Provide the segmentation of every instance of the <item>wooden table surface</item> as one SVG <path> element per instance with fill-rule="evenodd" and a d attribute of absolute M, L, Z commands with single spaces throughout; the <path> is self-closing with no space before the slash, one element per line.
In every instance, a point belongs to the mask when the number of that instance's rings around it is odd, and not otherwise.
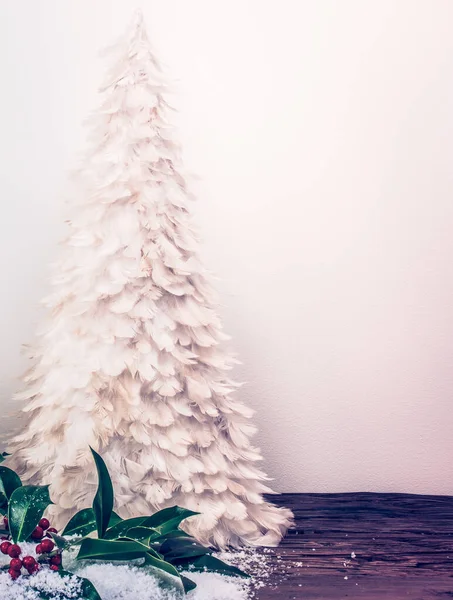
<path fill-rule="evenodd" d="M 255 591 L 256 600 L 282 599 L 331 600 L 343 598 L 369 600 L 387 599 L 432 600 L 453 599 L 453 497 L 397 494 L 351 493 L 347 494 L 285 494 L 269 497 L 274 503 L 291 508 L 295 515 L 295 525 L 277 549 L 266 550 L 266 556 L 272 571 L 264 587 Z"/>

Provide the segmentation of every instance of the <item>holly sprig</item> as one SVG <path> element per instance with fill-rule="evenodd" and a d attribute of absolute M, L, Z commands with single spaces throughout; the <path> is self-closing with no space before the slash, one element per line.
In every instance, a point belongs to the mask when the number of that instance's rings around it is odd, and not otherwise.
<path fill-rule="evenodd" d="M 8 569 L 13 580 L 21 575 L 21 570 L 24 566 L 31 575 L 44 565 L 64 576 L 78 577 L 62 568 L 62 551 L 70 546 L 80 545 L 77 559 L 97 561 L 133 561 L 138 566 L 152 570 L 156 574 L 160 573 L 173 576 L 175 585 L 186 593 L 197 586 L 193 581 L 182 575 L 181 571 L 211 571 L 232 576 L 249 577 L 246 573 L 212 556 L 213 549 L 202 545 L 179 527 L 183 521 L 200 513 L 176 506 L 163 509 L 151 515 L 124 519 L 114 512 L 114 494 L 112 482 L 104 460 L 96 451 L 90 448 L 98 473 L 98 487 L 91 507 L 80 510 L 72 517 L 60 535 L 42 515 L 51 502 L 47 486 L 24 486 L 16 473 L 5 466 L 0 465 L 0 509 L 8 509 L 4 527 L 0 534 L 6 534 L 4 542 L 9 544 L 6 554 L 14 546 L 12 560 L 18 560 Z M 24 563 L 25 559 L 20 559 L 21 550 L 17 555 L 18 542 L 27 540 L 37 542 L 38 563 L 30 571 Z M 102 600 L 90 581 L 79 577 L 82 597 L 89 600 Z M 98 537 L 92 537 L 95 531 Z M 39 542 L 46 535 L 46 540 Z"/>

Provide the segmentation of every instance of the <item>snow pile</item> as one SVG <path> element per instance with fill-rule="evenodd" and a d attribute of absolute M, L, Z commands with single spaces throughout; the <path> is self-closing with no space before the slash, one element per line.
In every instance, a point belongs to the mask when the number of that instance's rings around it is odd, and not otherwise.
<path fill-rule="evenodd" d="M 246 580 L 233 577 L 228 577 L 214 573 L 197 573 L 189 572 L 185 574 L 197 584 L 197 588 L 187 595 L 187 600 L 247 600 L 251 597 L 249 593 L 249 585 Z"/>
<path fill-rule="evenodd" d="M 32 577 L 24 576 L 15 581 L 12 580 L 8 573 L 4 572 L 0 574 L 0 600 L 41 600 L 43 597 L 41 593 L 52 595 L 57 599 L 63 595 L 63 597 L 78 600 L 80 596 L 80 582 L 74 577 L 61 577 L 54 572 L 47 569 L 43 569 Z M 33 583 L 33 587 L 30 587 L 29 583 Z"/>
<path fill-rule="evenodd" d="M 182 595 L 173 588 L 161 588 L 159 579 L 150 574 L 146 571 L 133 566 L 108 564 L 93 564 L 93 563 L 78 570 L 77 574 L 90 580 L 93 584 L 103 600 L 167 600 L 180 599 Z"/>
<path fill-rule="evenodd" d="M 149 571 L 130 564 L 92 563 L 86 561 L 76 562 L 75 557 L 76 551 L 63 552 L 63 563 L 66 569 L 90 580 L 96 588 L 103 600 L 181 600 L 185 596 L 173 586 L 170 581 L 154 575 Z M 250 579 L 230 577 L 214 573 L 206 573 L 187 572 L 184 574 L 197 583 L 197 588 L 187 595 L 187 600 L 249 600 L 254 597 L 254 591 L 263 585 L 265 579 L 270 573 L 266 559 L 266 554 L 259 550 L 248 548 L 240 551 L 220 553 L 216 555 L 226 562 L 233 564 L 251 575 Z M 75 578 L 63 577 L 45 568 L 32 577 L 23 576 L 14 582 L 6 572 L 0 573 L 0 600 L 41 600 L 40 592 L 45 593 L 46 597 L 58 600 L 63 597 L 79 600 L 80 585 Z M 35 556 L 34 551 L 35 545 L 22 543 L 24 554 Z M 8 557 L 1 555 L 0 564 L 8 564 Z"/>
<path fill-rule="evenodd" d="M 214 555 L 221 560 L 236 567 L 250 575 L 250 579 L 244 580 L 248 589 L 248 596 L 245 598 L 252 598 L 254 595 L 254 591 L 266 585 L 266 581 L 270 576 L 272 572 L 271 566 L 268 560 L 268 555 L 272 550 L 265 548 L 259 549 L 247 547 L 237 551 L 230 552 L 226 551 L 217 553 Z M 193 574 L 189 575 L 193 578 Z"/>

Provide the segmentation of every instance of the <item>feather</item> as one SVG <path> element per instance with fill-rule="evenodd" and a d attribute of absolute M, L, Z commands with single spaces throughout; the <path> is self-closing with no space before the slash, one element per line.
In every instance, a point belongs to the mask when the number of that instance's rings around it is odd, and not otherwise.
<path fill-rule="evenodd" d="M 180 383 L 175 377 L 170 377 L 165 379 L 156 379 L 152 387 L 153 391 L 158 392 L 162 396 L 171 397 L 175 395 L 183 389 Z"/>
<path fill-rule="evenodd" d="M 195 373 L 190 376 L 186 376 L 186 382 L 187 392 L 190 399 L 196 402 L 202 402 L 206 399 L 211 397 L 212 393 L 210 387 L 202 376 Z"/>

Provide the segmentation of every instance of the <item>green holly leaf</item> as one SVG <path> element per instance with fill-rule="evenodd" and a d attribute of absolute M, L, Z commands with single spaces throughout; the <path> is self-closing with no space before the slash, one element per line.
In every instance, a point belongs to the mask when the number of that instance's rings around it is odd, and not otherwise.
<path fill-rule="evenodd" d="M 164 559 L 163 555 L 162 555 L 156 550 L 145 544 L 141 542 L 128 537 L 121 537 L 114 541 L 131 541 L 135 542 L 142 547 L 143 551 L 147 554 L 149 554 L 154 557 L 162 560 Z"/>
<path fill-rule="evenodd" d="M 101 539 L 85 538 L 82 542 L 77 559 L 84 559 L 110 561 L 125 561 L 146 556 L 147 549 L 144 545 L 134 541 L 118 540 L 113 541 Z"/>
<path fill-rule="evenodd" d="M 114 499 L 114 494 L 111 479 L 104 461 L 101 456 L 90 447 L 96 465 L 98 476 L 98 488 L 93 501 L 93 510 L 95 515 L 98 535 L 99 538 L 103 538 L 108 527 L 113 509 Z"/>
<path fill-rule="evenodd" d="M 155 536 L 157 532 L 155 529 L 147 527 L 139 526 L 129 528 L 126 532 L 125 536 L 131 539 L 142 543 L 148 546 L 151 538 Z"/>
<path fill-rule="evenodd" d="M 154 558 L 164 559 L 163 555 L 162 555 L 154 549 L 147 545 L 143 543 L 128 537 L 122 537 L 117 540 L 114 541 L 133 541 L 142 546 L 144 552 L 150 554 L 150 555 L 156 557 Z"/>
<path fill-rule="evenodd" d="M 5 452 L 2 452 L 0 455 L 0 463 L 4 462 L 7 456 L 11 455 Z"/>
<path fill-rule="evenodd" d="M 160 534 L 152 539 L 153 544 L 154 543 L 162 543 L 168 539 L 179 538 L 191 539 L 193 540 L 192 536 L 183 530 L 179 529 L 175 530 L 162 535 Z"/>
<path fill-rule="evenodd" d="M 182 575 L 180 575 L 181 581 L 183 585 L 185 593 L 187 593 L 197 587 L 196 583 L 190 579 Z"/>
<path fill-rule="evenodd" d="M 123 519 L 114 511 L 112 511 L 108 526 L 109 528 L 123 521 Z"/>
<path fill-rule="evenodd" d="M 147 517 L 133 517 L 133 518 L 122 520 L 112 526 L 109 527 L 104 536 L 104 539 L 108 540 L 112 540 L 121 537 L 125 536 L 128 530 L 133 527 L 142 525 L 144 521 L 146 521 Z"/>
<path fill-rule="evenodd" d="M 63 532 L 63 535 L 79 535 L 84 536 L 96 530 L 97 526 L 96 517 L 93 508 L 87 508 L 81 510 L 72 517 L 66 526 Z M 109 528 L 123 521 L 115 512 L 112 512 L 109 523 Z"/>
<path fill-rule="evenodd" d="M 52 538 L 55 543 L 56 547 L 62 550 L 69 547 L 71 543 L 63 537 L 53 532 L 48 533 Z"/>
<path fill-rule="evenodd" d="M 161 558 L 158 558 L 149 553 L 145 556 L 145 561 L 142 566 L 151 568 L 160 571 L 169 575 L 177 580 L 171 579 L 168 582 L 177 584 L 178 589 L 182 590 L 186 593 L 197 586 L 195 583 L 189 579 L 182 576 L 174 566 Z"/>
<path fill-rule="evenodd" d="M 66 575 L 72 576 L 77 578 L 77 579 L 81 584 L 82 598 L 86 600 L 102 600 L 101 597 L 94 586 L 91 581 L 87 579 L 63 570 L 57 572 L 63 577 Z"/>
<path fill-rule="evenodd" d="M 177 506 L 173 506 L 159 511 L 145 520 L 142 524 L 142 526 L 155 528 L 162 536 L 172 531 L 177 530 L 181 522 L 185 519 L 192 516 L 198 515 L 199 513 L 183 508 Z"/>
<path fill-rule="evenodd" d="M 45 509 L 52 503 L 49 496 L 49 486 L 22 486 L 17 488 L 12 492 L 9 503 L 8 511 L 9 527 L 12 538 L 15 543 L 26 540 L 31 534 L 37 525 L 42 516 Z"/>
<path fill-rule="evenodd" d="M 194 559 L 212 553 L 212 549 L 204 547 L 192 538 L 175 538 L 173 539 L 168 539 L 160 546 L 159 551 L 164 556 L 165 560 L 174 564 L 182 565 L 185 564 L 192 564 Z"/>
<path fill-rule="evenodd" d="M 83 598 L 87 600 L 102 600 L 94 585 L 93 585 L 91 581 L 85 578 L 78 578 L 82 580 L 82 590 Z"/>
<path fill-rule="evenodd" d="M 15 489 L 16 489 L 22 486 L 22 483 L 18 475 L 12 470 L 4 466 L 0 466 L 0 498 L 8 501 Z"/>
<path fill-rule="evenodd" d="M 63 535 L 79 535 L 84 536 L 90 533 L 96 529 L 96 520 L 94 512 L 92 508 L 87 508 L 81 510 L 74 515 L 67 524 L 63 531 Z"/>
<path fill-rule="evenodd" d="M 180 579 L 180 574 L 176 568 L 168 562 L 162 559 L 157 558 L 148 552 L 145 558 L 144 565 L 152 567 L 163 571 Z"/>

